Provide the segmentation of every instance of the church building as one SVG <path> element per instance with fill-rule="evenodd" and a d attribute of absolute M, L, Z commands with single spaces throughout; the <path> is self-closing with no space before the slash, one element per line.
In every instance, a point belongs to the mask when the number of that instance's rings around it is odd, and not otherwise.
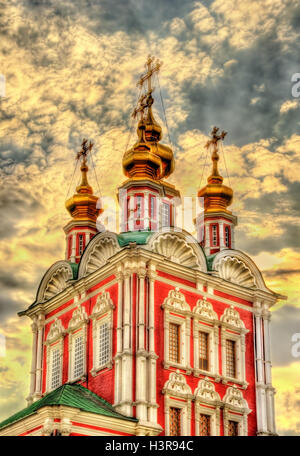
<path fill-rule="evenodd" d="M 65 202 L 71 219 L 65 227 L 65 259 L 55 262 L 42 277 L 33 305 L 18 314 L 30 318 L 33 338 L 28 406 L 0 423 L 0 435 L 41 436 L 245 436 L 276 435 L 270 349 L 270 308 L 281 297 L 266 286 L 260 270 L 247 254 L 236 248 L 234 232 L 238 218 L 227 208 L 232 204 L 233 190 L 224 184 L 218 169 L 219 149 L 226 134 L 215 127 L 207 144 L 212 161 L 212 169 L 206 185 L 197 192 L 204 203 L 203 211 L 195 218 L 197 237 L 193 236 L 176 224 L 181 202 L 180 191 L 166 180 L 174 170 L 175 162 L 172 148 L 161 143 L 162 131 L 153 114 L 153 76 L 159 71 L 160 63 L 149 56 L 146 73 L 139 81 L 142 95 L 134 112 L 137 123 L 137 141 L 123 156 L 122 166 L 126 179 L 117 190 L 121 216 L 120 233 L 106 231 L 100 221 L 104 210 L 88 181 L 88 161 L 93 145 L 85 139 L 77 157 L 81 165 L 82 180 L 74 195 Z"/>

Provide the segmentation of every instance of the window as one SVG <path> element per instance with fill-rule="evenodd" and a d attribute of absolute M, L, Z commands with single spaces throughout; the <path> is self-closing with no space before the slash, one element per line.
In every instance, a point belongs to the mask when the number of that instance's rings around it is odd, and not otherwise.
<path fill-rule="evenodd" d="M 236 376 L 236 345 L 235 341 L 227 339 L 226 342 L 226 374 L 228 377 L 235 378 Z"/>
<path fill-rule="evenodd" d="M 199 334 L 199 368 L 203 370 L 209 370 L 209 354 L 208 356 L 209 350 L 209 337 L 208 333 L 200 331 Z"/>
<path fill-rule="evenodd" d="M 219 348 L 219 322 L 218 317 L 213 308 L 212 304 L 204 298 L 199 299 L 193 309 L 193 328 L 194 350 L 194 374 L 196 375 L 209 373 L 210 375 L 217 376 L 219 375 L 219 363 L 218 358 Z"/>
<path fill-rule="evenodd" d="M 152 195 L 149 195 L 149 226 L 150 230 L 156 230 L 157 228 L 157 224 L 156 205 L 156 196 Z"/>
<path fill-rule="evenodd" d="M 61 385 L 61 356 L 59 348 L 51 350 L 51 380 L 50 384 L 51 386 L 51 390 L 55 389 Z"/>
<path fill-rule="evenodd" d="M 68 259 L 70 259 L 72 252 L 72 236 L 73 235 L 69 236 L 68 241 Z"/>
<path fill-rule="evenodd" d="M 73 381 L 81 379 L 86 373 L 86 353 L 87 325 L 88 319 L 86 311 L 84 306 L 78 306 L 73 312 L 72 317 L 69 322 L 68 328 L 69 338 L 69 367 L 68 371 L 69 381 Z"/>
<path fill-rule="evenodd" d="M 217 246 L 218 244 L 218 226 L 216 225 L 212 225 L 212 231 L 211 229 L 212 237 L 212 246 Z"/>
<path fill-rule="evenodd" d="M 199 425 L 199 435 L 202 436 L 210 436 L 210 416 L 205 414 L 200 414 Z"/>
<path fill-rule="evenodd" d="M 164 203 L 163 201 L 162 206 L 162 226 L 165 227 L 169 227 L 170 225 L 170 206 L 168 203 Z"/>
<path fill-rule="evenodd" d="M 78 234 L 78 242 L 77 253 L 78 251 L 77 255 L 82 255 L 83 252 L 85 247 L 85 234 Z"/>
<path fill-rule="evenodd" d="M 104 291 L 103 293 L 98 296 L 90 318 L 93 320 L 93 367 L 91 371 L 92 375 L 96 375 L 98 371 L 112 367 L 112 336 L 113 302 L 110 296 L 109 292 Z"/>
<path fill-rule="evenodd" d="M 239 435 L 238 430 L 238 422 L 230 420 L 228 422 L 228 436 L 237 436 Z"/>
<path fill-rule="evenodd" d="M 229 248 L 231 247 L 231 241 L 230 228 L 229 226 L 225 226 L 225 231 L 224 229 L 225 237 L 225 246 Z"/>
<path fill-rule="evenodd" d="M 174 289 L 170 290 L 162 305 L 164 312 L 164 325 L 165 329 L 164 334 L 164 367 L 168 369 L 171 365 L 185 370 L 189 373 L 191 373 L 190 359 L 190 341 L 191 319 L 190 315 L 191 311 L 189 304 L 186 302 L 184 294 L 179 291 L 179 287 Z"/>
<path fill-rule="evenodd" d="M 84 363 L 84 343 L 83 336 L 81 335 L 77 337 L 76 336 L 73 340 L 74 348 L 74 367 L 73 378 L 77 378 L 81 377 L 84 373 L 85 372 Z"/>
<path fill-rule="evenodd" d="M 98 344 L 99 348 L 98 355 L 98 364 L 99 368 L 100 368 L 108 363 L 110 355 L 110 339 L 109 326 L 108 322 L 101 324 L 98 329 Z"/>
<path fill-rule="evenodd" d="M 170 422 L 170 436 L 180 436 L 181 434 L 181 409 L 173 407 L 170 407 L 170 412 L 169 416 Z"/>
<path fill-rule="evenodd" d="M 176 324 L 170 323 L 169 326 L 169 360 L 172 362 L 179 363 L 180 361 L 180 326 Z"/>

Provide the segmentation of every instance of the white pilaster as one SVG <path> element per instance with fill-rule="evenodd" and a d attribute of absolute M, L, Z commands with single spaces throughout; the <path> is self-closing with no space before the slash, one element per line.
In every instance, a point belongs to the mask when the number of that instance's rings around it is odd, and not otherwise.
<path fill-rule="evenodd" d="M 148 421 L 155 424 L 157 423 L 157 414 L 156 391 L 156 368 L 157 356 L 155 352 L 155 299 L 154 286 L 156 275 L 156 267 L 153 263 L 149 263 L 148 267 L 149 293 L 149 314 L 148 318 L 149 326 L 149 368 L 148 372 L 149 386 L 149 398 Z"/>
<path fill-rule="evenodd" d="M 33 401 L 33 395 L 35 391 L 36 379 L 36 371 L 37 365 L 36 367 L 37 359 L 37 318 L 38 317 L 34 316 L 32 325 L 31 326 L 33 336 L 32 349 L 32 358 L 30 376 L 30 391 L 29 396 L 27 400 L 29 406 Z"/>
<path fill-rule="evenodd" d="M 43 349 L 43 339 L 44 325 L 45 319 L 43 314 L 39 314 L 37 320 L 37 327 L 38 331 L 37 340 L 37 350 L 36 373 L 36 379 L 34 396 L 34 400 L 37 400 L 41 397 L 42 393 L 42 371 Z"/>

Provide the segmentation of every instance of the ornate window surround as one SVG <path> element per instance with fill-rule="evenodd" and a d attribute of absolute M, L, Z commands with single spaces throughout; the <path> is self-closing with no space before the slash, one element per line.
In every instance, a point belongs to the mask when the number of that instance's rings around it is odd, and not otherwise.
<path fill-rule="evenodd" d="M 164 309 L 164 367 L 167 368 L 171 366 L 185 370 L 189 374 L 191 373 L 190 358 L 190 339 L 191 317 L 190 305 L 185 301 L 185 296 L 180 292 L 178 286 L 174 289 L 169 291 L 168 295 L 161 307 Z M 172 323 L 179 325 L 180 331 L 180 363 L 175 363 L 169 359 L 169 324 Z"/>
<path fill-rule="evenodd" d="M 213 309 L 212 304 L 207 301 L 205 296 L 203 299 L 199 299 L 193 309 L 193 330 L 194 352 L 194 375 L 199 376 L 199 374 L 213 376 L 219 379 L 218 353 L 219 335 L 219 321 L 216 313 Z M 209 345 L 209 368 L 207 371 L 199 368 L 199 332 L 205 332 L 209 335 L 208 339 Z"/>
<path fill-rule="evenodd" d="M 200 380 L 197 387 L 194 392 L 195 408 L 195 427 L 196 435 L 199 436 L 200 434 L 200 428 L 199 424 L 200 414 L 202 413 L 210 416 L 211 420 L 210 427 L 211 425 L 211 436 L 220 436 L 220 409 L 222 405 L 219 394 L 215 391 L 215 387 L 213 383 L 209 381 L 208 377 L 204 377 L 206 378 Z"/>
<path fill-rule="evenodd" d="M 109 292 L 105 291 L 98 296 L 90 318 L 92 319 L 93 354 L 93 366 L 90 372 L 94 376 L 96 376 L 98 372 L 106 368 L 111 370 L 113 361 L 112 360 L 112 344 L 113 340 L 112 336 L 113 324 L 113 310 L 115 307 L 111 298 Z M 109 361 L 105 364 L 100 366 L 98 363 L 99 355 L 99 328 L 103 323 L 108 323 L 109 327 Z"/>
<path fill-rule="evenodd" d="M 243 397 L 242 393 L 235 384 L 231 387 L 228 387 L 225 395 L 223 399 L 224 407 L 223 413 L 224 427 L 224 435 L 228 436 L 228 421 L 234 421 L 238 423 L 238 436 L 248 436 L 248 420 L 247 415 L 251 412 L 246 401 Z"/>
<path fill-rule="evenodd" d="M 54 350 L 58 349 L 60 354 L 60 385 L 62 384 L 63 356 L 64 344 L 64 340 L 65 330 L 60 319 L 56 318 L 55 319 L 50 328 L 45 344 L 47 348 L 46 361 L 46 368 L 47 372 L 46 379 L 46 391 L 47 393 L 53 390 L 51 387 L 52 372 L 51 355 Z"/>
<path fill-rule="evenodd" d="M 88 317 L 84 307 L 78 306 L 73 312 L 72 317 L 69 323 L 67 332 L 69 333 L 69 357 L 68 380 L 69 382 L 74 381 L 85 378 L 86 374 L 86 361 L 87 339 L 87 329 Z M 84 366 L 84 370 L 83 374 L 78 377 L 74 377 L 75 359 L 75 341 L 77 337 L 83 335 L 83 348 Z"/>
<path fill-rule="evenodd" d="M 181 436 L 186 436 L 191 435 L 191 402 L 193 398 L 192 392 L 190 386 L 186 382 L 186 378 L 177 368 L 176 372 L 171 372 L 168 379 L 165 384 L 163 388 L 162 392 L 165 396 L 164 402 L 165 424 L 165 434 L 166 436 L 170 435 L 170 407 L 175 407 L 181 410 Z"/>
<path fill-rule="evenodd" d="M 222 379 L 223 383 L 231 382 L 241 384 L 245 388 L 249 385 L 246 381 L 245 364 L 245 335 L 249 332 L 246 328 L 237 311 L 232 304 L 230 307 L 226 308 L 221 318 L 221 336 L 222 358 Z M 233 340 L 236 344 L 236 378 L 231 378 L 226 375 L 226 340 Z"/>

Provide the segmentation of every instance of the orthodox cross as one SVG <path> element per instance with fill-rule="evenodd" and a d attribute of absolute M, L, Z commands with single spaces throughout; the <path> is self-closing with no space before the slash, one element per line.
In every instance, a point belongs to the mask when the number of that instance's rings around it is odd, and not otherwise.
<path fill-rule="evenodd" d="M 153 103 L 153 99 L 151 95 L 153 90 L 152 85 L 152 76 L 157 72 L 158 72 L 162 64 L 158 59 L 155 62 L 155 57 L 151 57 L 149 54 L 146 64 L 147 72 L 141 76 L 137 84 L 137 86 L 143 87 L 143 84 L 147 81 L 148 85 L 148 89 L 147 94 L 142 95 L 139 100 L 137 109 L 136 107 L 132 115 L 135 119 L 139 112 L 141 116 L 141 121 L 143 118 L 145 109 L 150 107 Z"/>
<path fill-rule="evenodd" d="M 218 170 L 218 162 L 219 158 L 218 151 L 218 143 L 221 139 L 223 141 L 225 137 L 227 134 L 227 132 L 223 131 L 219 134 L 218 135 L 219 128 L 215 126 L 212 130 L 211 135 L 212 138 L 207 142 L 205 146 L 208 149 L 212 144 L 214 148 L 213 150 L 212 157 L 213 165 L 212 176 L 220 176 Z"/>
<path fill-rule="evenodd" d="M 77 153 L 77 160 L 79 160 L 81 156 L 82 158 L 83 156 L 83 162 L 85 165 L 87 157 L 89 151 L 90 153 L 93 147 L 93 143 L 89 142 L 89 144 L 88 145 L 88 140 L 84 138 L 81 147 L 82 147 L 80 152 Z"/>

